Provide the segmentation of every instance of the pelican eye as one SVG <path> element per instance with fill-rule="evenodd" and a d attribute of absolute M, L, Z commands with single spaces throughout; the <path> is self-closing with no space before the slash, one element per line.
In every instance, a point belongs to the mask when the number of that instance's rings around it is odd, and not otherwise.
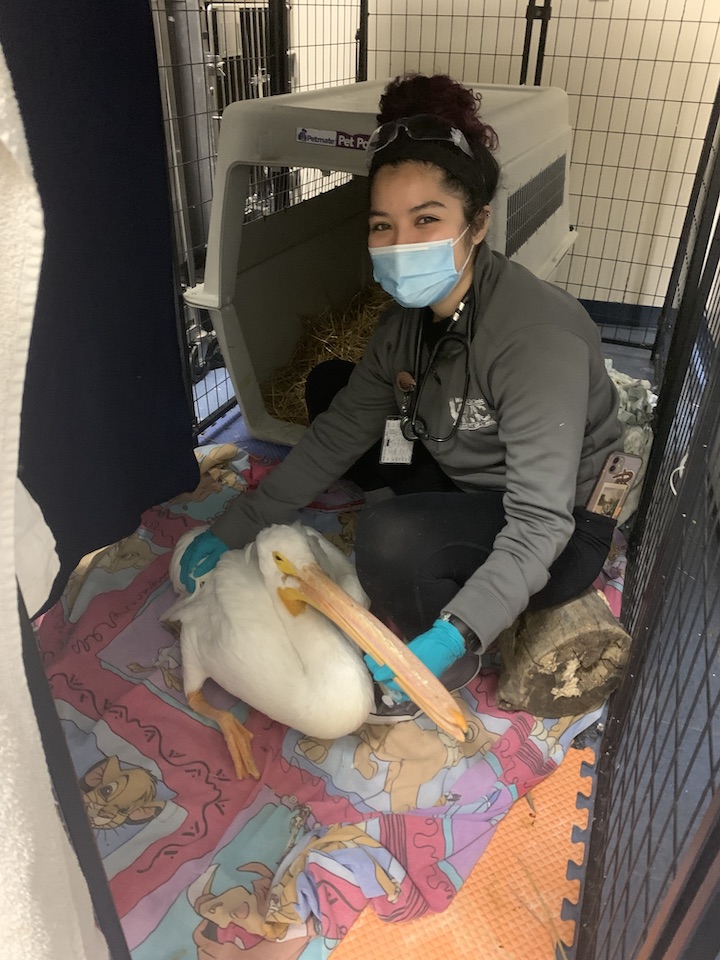
<path fill-rule="evenodd" d="M 273 551 L 272 556 L 273 560 L 280 571 L 286 575 L 296 576 L 297 574 L 294 566 L 291 561 L 288 560 L 286 556 L 279 551 Z"/>

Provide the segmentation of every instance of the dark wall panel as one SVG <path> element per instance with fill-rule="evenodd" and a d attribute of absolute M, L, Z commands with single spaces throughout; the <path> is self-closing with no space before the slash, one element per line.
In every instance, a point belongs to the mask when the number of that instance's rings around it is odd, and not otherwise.
<path fill-rule="evenodd" d="M 20 460 L 21 478 L 41 507 L 58 541 L 62 570 L 56 588 L 60 587 L 82 555 L 132 532 L 143 509 L 196 485 L 197 469 L 192 449 L 191 419 L 182 380 L 172 276 L 170 219 L 161 109 L 150 7 L 146 0 L 126 0 L 120 7 L 94 1 L 4 0 L 0 7 L 0 37 L 20 106 L 45 215 L 46 240 L 24 398 Z"/>

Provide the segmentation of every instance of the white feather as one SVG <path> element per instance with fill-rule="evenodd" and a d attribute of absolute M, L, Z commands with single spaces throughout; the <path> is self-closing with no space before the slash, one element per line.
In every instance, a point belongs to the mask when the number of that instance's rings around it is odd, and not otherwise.
<path fill-rule="evenodd" d="M 164 618 L 182 622 L 181 641 L 185 693 L 201 689 L 206 678 L 214 678 L 224 689 L 275 720 L 318 738 L 335 738 L 351 732 L 363 723 L 373 706 L 372 679 L 362 659 L 362 651 L 327 618 L 309 606 L 298 616 L 291 615 L 276 593 L 285 580 L 271 556 L 276 549 L 298 567 L 314 561 L 359 603 L 369 605 L 351 564 L 341 552 L 313 530 L 298 523 L 291 526 L 274 526 L 262 531 L 255 542 L 242 549 L 225 552 L 200 589 L 173 605 Z M 188 533 L 178 543 L 171 567 L 179 562 L 179 550 L 193 539 Z"/>

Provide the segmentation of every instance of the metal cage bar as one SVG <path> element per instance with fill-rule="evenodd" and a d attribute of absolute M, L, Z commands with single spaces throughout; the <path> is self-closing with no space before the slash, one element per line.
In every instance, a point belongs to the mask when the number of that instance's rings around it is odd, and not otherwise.
<path fill-rule="evenodd" d="M 658 386 L 662 382 L 670 355 L 670 346 L 678 315 L 678 306 L 689 277 L 689 264 L 692 250 L 697 243 L 703 244 L 703 238 L 698 235 L 699 226 L 698 219 L 707 200 L 708 174 L 713 160 L 718 152 L 720 136 L 720 84 L 714 102 L 707 133 L 704 141 L 675 259 L 664 304 L 658 322 L 657 336 L 653 346 L 653 359 Z"/>
<path fill-rule="evenodd" d="M 647 938 L 636 960 L 716 960 L 720 951 L 720 792 L 718 792 L 698 829 L 684 862 L 669 891 L 663 908 L 649 930 Z"/>
<path fill-rule="evenodd" d="M 670 937 L 673 911 L 666 905 L 668 890 L 697 834 L 704 814 L 715 801 L 720 784 L 720 441 L 716 415 L 720 404 L 720 229 L 717 218 L 720 199 L 720 161 L 715 150 L 707 174 L 707 187 L 669 353 L 670 358 L 658 407 L 655 444 L 631 545 L 623 617 L 634 638 L 630 662 L 612 706 L 598 771 L 598 790 L 579 933 L 578 955 L 589 960 L 634 960 L 652 928 L 659 939 Z M 697 923 L 710 924 L 713 916 L 705 911 Z"/>

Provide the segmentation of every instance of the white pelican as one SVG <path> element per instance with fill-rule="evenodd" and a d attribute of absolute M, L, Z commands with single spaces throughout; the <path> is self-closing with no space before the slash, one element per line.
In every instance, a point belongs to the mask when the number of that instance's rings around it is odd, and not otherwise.
<path fill-rule="evenodd" d="M 245 549 L 228 551 L 192 594 L 174 604 L 163 619 L 182 623 L 180 638 L 185 695 L 192 709 L 216 722 L 225 736 L 238 776 L 260 776 L 250 750 L 251 734 L 229 713 L 211 707 L 200 692 L 205 680 L 211 677 L 227 691 L 272 718 L 315 738 L 332 739 L 351 733 L 365 721 L 373 706 L 373 680 L 363 661 L 360 648 L 393 670 L 402 689 L 439 725 L 458 740 L 463 740 L 468 726 L 456 702 L 435 677 L 404 645 L 366 610 L 367 599 L 347 558 L 315 530 L 298 524 L 268 527 Z M 179 591 L 179 557 L 202 527 L 181 537 L 171 562 L 171 580 Z"/>

